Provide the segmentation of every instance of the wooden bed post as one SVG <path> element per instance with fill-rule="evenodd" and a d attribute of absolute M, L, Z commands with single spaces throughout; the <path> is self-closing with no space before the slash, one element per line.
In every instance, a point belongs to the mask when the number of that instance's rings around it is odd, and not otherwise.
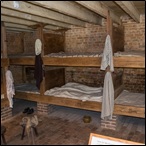
<path fill-rule="evenodd" d="M 2 36 L 1 35 L 2 42 L 1 47 L 2 45 L 2 54 L 3 58 L 7 58 L 7 49 L 6 36 L 6 29 L 4 23 L 5 22 L 1 22 L 1 26 Z M 6 79 L 5 74 L 8 69 L 8 66 L 4 66 L 3 69 L 4 69 L 3 72 L 3 76 L 4 90 L 4 97 L 6 98 L 7 97 L 6 92 Z"/>
<path fill-rule="evenodd" d="M 42 50 L 41 55 L 43 58 L 44 54 L 44 44 L 43 31 L 44 25 L 43 24 L 39 24 L 39 26 L 37 28 L 37 39 L 40 39 L 42 43 Z M 40 86 L 40 94 L 43 95 L 45 91 L 45 78 L 44 76 Z M 44 63 L 43 66 L 44 68 Z"/>
<path fill-rule="evenodd" d="M 113 39 L 112 34 L 113 36 L 112 31 L 113 23 L 112 22 L 112 18 L 111 20 L 109 9 L 107 12 L 107 36 L 109 33 L 110 37 L 112 46 L 112 51 L 113 49 Z"/>
<path fill-rule="evenodd" d="M 3 85 L 4 97 L 5 101 L 4 101 L 1 100 L 1 117 L 1 121 L 3 121 L 12 117 L 12 110 L 9 106 L 8 103 L 9 105 L 8 101 L 6 87 L 6 78 L 5 74 L 8 69 L 9 62 L 7 65 L 3 67 L 3 72 L 2 70 L 3 74 Z M 1 22 L 1 44 L 2 42 L 1 46 L 2 54 L 2 58 L 7 58 L 7 50 L 6 35 L 6 29 L 4 23 L 5 22 Z M 5 103 L 3 104 L 2 104 L 3 102 Z"/>

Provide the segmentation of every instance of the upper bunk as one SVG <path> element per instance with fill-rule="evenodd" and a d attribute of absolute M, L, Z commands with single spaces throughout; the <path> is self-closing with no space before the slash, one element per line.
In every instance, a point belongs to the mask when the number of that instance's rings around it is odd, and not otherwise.
<path fill-rule="evenodd" d="M 43 40 L 42 51 L 41 55 L 43 60 L 43 64 L 47 66 L 51 66 L 72 67 L 100 67 L 101 63 L 103 49 L 101 48 L 94 52 L 83 52 L 79 51 L 75 48 L 76 49 L 72 52 L 65 48 L 65 32 L 50 32 L 52 33 L 43 32 L 43 30 L 41 30 L 43 35 L 39 37 Z M 111 29 L 110 33 L 113 51 L 113 59 L 114 67 L 127 68 L 145 68 L 145 53 L 142 51 L 138 52 L 137 49 L 133 51 L 133 50 L 129 52 L 125 51 L 124 50 L 124 27 L 121 25 L 111 25 Z M 10 62 L 10 64 L 15 65 L 35 65 L 35 52 L 30 54 L 28 53 L 22 53 L 22 54 L 9 56 Z M 29 51 L 28 49 L 25 50 Z"/>
<path fill-rule="evenodd" d="M 46 55 L 42 57 L 44 66 L 45 65 L 52 66 L 63 66 L 83 67 L 100 67 L 101 63 L 102 55 L 100 54 L 95 54 L 97 53 L 87 55 L 83 54 L 73 54 L 57 53 L 53 55 Z M 137 52 L 133 51 L 131 52 L 119 52 L 119 55 L 114 53 L 113 59 L 114 63 L 114 67 L 126 68 L 145 68 L 145 56 L 144 52 L 141 52 L 137 54 L 134 54 Z M 16 57 L 9 57 L 10 63 L 10 64 L 15 65 L 34 65 L 35 63 L 35 56 L 20 56 L 18 57 L 14 56 Z"/>

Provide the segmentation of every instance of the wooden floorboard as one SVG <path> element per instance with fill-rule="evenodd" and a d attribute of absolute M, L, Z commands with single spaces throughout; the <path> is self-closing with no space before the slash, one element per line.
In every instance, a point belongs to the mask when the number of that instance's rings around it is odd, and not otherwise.
<path fill-rule="evenodd" d="M 90 133 L 95 133 L 99 134 L 118 138 L 122 139 L 126 139 L 132 141 L 140 142 L 141 143 L 145 143 L 145 119 L 132 117 L 122 116 L 120 118 L 120 122 L 116 131 L 105 129 L 100 128 L 100 113 L 98 112 L 83 110 L 65 107 L 57 106 L 53 106 L 53 111 L 48 116 L 38 115 L 39 121 L 39 123 L 37 127 L 39 136 L 37 138 L 35 135 L 35 144 L 38 145 L 87 145 L 89 140 L 89 137 Z M 28 103 L 22 103 L 26 105 L 23 105 L 23 107 L 20 103 L 17 108 L 19 110 L 13 112 L 14 118 L 6 122 L 2 123 L 6 126 L 7 130 L 5 134 L 7 145 L 30 145 L 33 143 L 28 140 L 27 136 L 26 135 L 22 141 L 21 138 L 22 129 L 20 125 L 21 120 L 24 116 L 22 112 L 25 106 L 26 108 L 29 105 L 31 108 L 31 104 L 30 101 L 28 105 L 26 104 Z M 82 121 L 84 115 L 90 115 L 92 119 L 92 121 L 87 124 Z M 32 108 L 36 109 L 36 107 L 33 102 Z M 13 104 L 16 106 L 16 102 Z"/>

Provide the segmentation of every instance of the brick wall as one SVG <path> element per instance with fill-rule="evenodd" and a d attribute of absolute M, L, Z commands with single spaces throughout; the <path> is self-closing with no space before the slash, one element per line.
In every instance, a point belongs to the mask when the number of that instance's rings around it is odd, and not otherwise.
<path fill-rule="evenodd" d="M 133 19 L 131 19 L 128 17 L 127 16 L 122 18 L 122 20 L 124 27 L 124 35 L 125 43 L 124 48 L 126 51 L 129 50 L 140 50 L 144 51 L 145 49 L 145 15 L 141 15 L 140 18 L 140 23 L 136 23 Z"/>
<path fill-rule="evenodd" d="M 26 55 L 30 54 L 31 55 L 35 55 L 35 46 L 36 32 L 32 33 L 33 32 L 21 32 L 23 33 L 16 32 L 18 33 L 11 32 L 7 32 L 6 36 L 7 38 L 7 43 L 8 55 Z"/>
<path fill-rule="evenodd" d="M 140 93 L 145 92 L 145 69 L 124 69 L 124 75 L 123 80 L 125 89 L 133 92 L 138 92 Z"/>
<path fill-rule="evenodd" d="M 87 24 L 86 27 L 87 28 L 73 28 L 65 33 L 65 51 L 68 52 L 79 52 L 77 53 L 84 52 L 89 53 L 93 52 L 94 53 L 102 52 L 103 51 L 106 35 L 105 19 L 103 19 L 103 24 L 102 26 L 96 25 Z"/>
<path fill-rule="evenodd" d="M 6 37 L 7 41 L 7 45 L 8 55 L 22 54 L 24 52 L 23 43 L 23 33 L 17 33 L 11 32 L 7 32 Z"/>

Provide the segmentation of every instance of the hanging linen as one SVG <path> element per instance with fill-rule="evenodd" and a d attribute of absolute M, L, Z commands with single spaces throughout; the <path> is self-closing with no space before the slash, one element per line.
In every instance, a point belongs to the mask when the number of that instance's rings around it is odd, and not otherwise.
<path fill-rule="evenodd" d="M 104 85 L 103 92 L 102 105 L 101 118 L 104 119 L 112 119 L 113 110 L 114 106 L 114 90 L 112 78 L 111 72 L 115 71 L 114 70 L 113 61 L 112 49 L 111 40 L 109 35 L 107 35 L 105 43 L 105 45 L 103 53 L 101 65 L 100 69 L 102 70 L 106 70 L 106 72 L 104 80 Z"/>
<path fill-rule="evenodd" d="M 110 71 L 113 72 L 114 71 L 113 60 L 112 47 L 111 42 L 110 35 L 107 35 L 105 43 L 105 45 L 102 58 L 101 67 L 101 68 L 99 69 L 104 70 L 108 67 L 106 66 L 110 66 Z"/>
<path fill-rule="evenodd" d="M 42 48 L 41 50 L 42 44 L 40 39 L 37 39 L 35 42 L 35 55 L 36 53 L 35 60 L 35 66 L 34 77 L 36 80 L 36 85 L 38 89 L 40 89 L 40 85 L 43 79 L 44 74 L 43 67 L 43 62 L 41 56 L 41 52 Z"/>
<path fill-rule="evenodd" d="M 7 96 L 9 101 L 9 105 L 12 109 L 13 107 L 13 95 L 15 95 L 14 82 L 13 75 L 12 77 L 12 72 L 9 70 L 7 70 L 6 73 L 6 86 Z"/>

